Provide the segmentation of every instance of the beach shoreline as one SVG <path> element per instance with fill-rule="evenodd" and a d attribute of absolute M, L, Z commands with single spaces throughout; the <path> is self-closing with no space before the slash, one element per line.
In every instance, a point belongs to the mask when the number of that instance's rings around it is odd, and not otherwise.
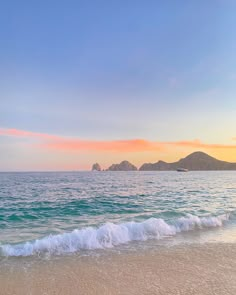
<path fill-rule="evenodd" d="M 180 245 L 169 247 L 161 247 L 157 249 L 143 251 L 135 253 L 114 253 L 105 255 L 81 257 L 79 254 L 41 260 L 37 257 L 37 263 L 32 263 L 29 266 L 30 257 L 27 261 L 22 258 L 15 258 L 15 267 L 0 267 L 0 295 L 23 295 L 32 294 L 36 295 L 67 294 L 86 294 L 90 295 L 97 294 L 109 295 L 124 294 L 199 294 L 203 295 L 218 294 L 236 294 L 236 244 L 232 243 L 207 243 L 205 244 Z"/>

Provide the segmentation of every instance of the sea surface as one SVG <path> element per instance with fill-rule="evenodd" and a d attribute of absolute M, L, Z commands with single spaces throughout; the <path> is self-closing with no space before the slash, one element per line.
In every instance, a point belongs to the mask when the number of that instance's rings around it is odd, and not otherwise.
<path fill-rule="evenodd" d="M 0 173 L 0 260 L 7 257 L 46 256 L 70 255 L 72 253 L 89 255 L 102 251 L 128 251 L 132 249 L 138 250 L 149 247 L 168 246 L 177 243 L 236 242 L 236 171 L 222 171 L 200 172 L 190 171 L 186 173 L 172 171 L 168 172 L 110 172 L 66 172 Z"/>

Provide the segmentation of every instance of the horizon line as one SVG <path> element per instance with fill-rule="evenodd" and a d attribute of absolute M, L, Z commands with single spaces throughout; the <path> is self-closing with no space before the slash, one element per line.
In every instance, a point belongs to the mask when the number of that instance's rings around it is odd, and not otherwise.
<path fill-rule="evenodd" d="M 157 163 L 163 160 L 159 160 L 157 161 L 152 163 L 148 163 L 144 162 L 141 166 L 137 166 L 131 163 L 131 162 L 127 160 L 123 160 L 119 163 L 115 163 L 111 164 L 108 168 L 96 172 L 123 172 L 139 171 L 143 164 L 153 164 Z M 65 170 L 19 170 L 0 170 L 0 173 L 31 173 L 50 172 L 95 172 L 97 171 L 95 170 L 91 170 L 94 163 L 90 165 L 91 169 L 75 169 L 69 170 L 71 169 Z M 136 170 L 124 171 L 120 170 L 118 171 L 114 171 L 108 170 L 110 166 L 114 164 L 118 164 L 118 165 L 124 161 L 128 161 L 131 164 L 135 166 L 138 169 Z M 195 151 L 191 153 L 186 155 L 184 158 L 180 158 L 180 159 L 174 162 L 170 162 L 162 161 L 168 164 L 170 164 L 178 162 L 178 161 L 187 157 L 192 154 L 197 153 L 202 153 L 207 155 L 219 161 L 225 162 L 227 163 L 236 164 L 236 162 L 231 162 L 220 160 L 202 151 Z M 157 171 L 159 172 L 172 171 L 176 171 L 174 170 L 154 170 L 144 171 L 140 170 L 143 172 Z M 219 171 L 217 170 L 191 170 L 194 171 Z M 227 171 L 231 171 L 229 170 L 224 170 Z M 100 165 L 97 161 L 96 163 L 97 163 Z"/>

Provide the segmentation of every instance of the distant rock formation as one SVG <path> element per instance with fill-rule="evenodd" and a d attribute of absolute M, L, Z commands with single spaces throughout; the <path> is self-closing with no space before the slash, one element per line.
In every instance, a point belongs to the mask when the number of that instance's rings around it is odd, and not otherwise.
<path fill-rule="evenodd" d="M 94 163 L 96 164 L 93 164 L 92 169 L 92 171 L 101 171 L 102 170 L 100 165 L 98 163 Z"/>
<path fill-rule="evenodd" d="M 171 164 L 169 163 L 167 163 L 163 161 L 159 161 L 156 163 L 145 163 L 138 169 L 141 171 L 156 171 L 156 170 L 161 171 L 172 170 L 176 170 L 174 169 L 175 168 L 171 169 Z"/>
<path fill-rule="evenodd" d="M 236 163 L 232 163 L 216 159 L 203 152 L 195 152 L 176 162 L 170 163 L 165 162 L 163 161 L 159 161 L 155 163 L 146 163 L 142 165 L 139 169 L 141 171 L 162 171 L 175 170 L 178 168 L 184 168 L 190 170 L 236 170 Z"/>
<path fill-rule="evenodd" d="M 111 171 L 136 171 L 138 170 L 136 166 L 134 166 L 134 165 L 127 161 L 123 161 L 119 164 L 113 164 L 106 170 Z"/>

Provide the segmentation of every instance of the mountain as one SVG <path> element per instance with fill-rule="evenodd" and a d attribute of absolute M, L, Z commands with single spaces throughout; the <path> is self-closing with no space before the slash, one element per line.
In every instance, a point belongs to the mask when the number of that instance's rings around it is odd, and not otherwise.
<path fill-rule="evenodd" d="M 137 167 L 130 163 L 131 162 L 125 161 L 123 161 L 119 164 L 113 164 L 106 170 L 111 171 L 134 171 L 138 170 Z"/>
<path fill-rule="evenodd" d="M 168 163 L 163 161 L 159 161 L 155 163 L 146 163 L 142 165 L 139 169 L 141 171 L 160 171 L 175 170 L 178 168 L 185 168 L 189 170 L 236 170 L 236 163 L 232 163 L 224 161 L 222 161 L 210 156 L 207 154 L 203 152 L 198 151 L 191 154 L 184 158 L 179 160 L 179 161 L 171 163 Z"/>
<path fill-rule="evenodd" d="M 101 167 L 98 163 L 94 163 L 96 164 L 93 164 L 92 169 L 92 171 L 101 171 Z"/>

